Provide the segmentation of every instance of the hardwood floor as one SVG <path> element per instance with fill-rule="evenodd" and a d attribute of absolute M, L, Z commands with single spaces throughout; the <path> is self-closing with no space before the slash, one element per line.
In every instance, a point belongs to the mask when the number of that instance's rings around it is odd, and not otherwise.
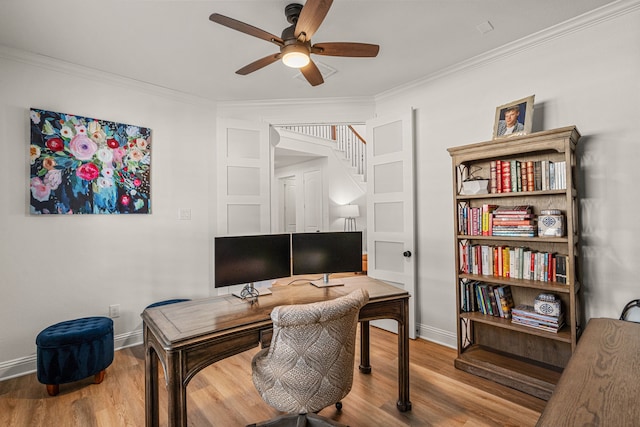
<path fill-rule="evenodd" d="M 368 376 L 356 371 L 352 391 L 343 401 L 343 409 L 339 414 L 334 407 L 325 408 L 320 414 L 354 427 L 383 426 L 516 426 L 521 427 L 534 426 L 547 402 L 455 369 L 452 363 L 456 355 L 455 350 L 422 340 L 410 341 L 410 383 L 412 410 L 403 414 L 396 409 L 397 389 L 396 375 L 397 367 L 395 335 L 373 327 L 371 333 L 371 363 L 374 371 Z M 76 426 L 81 427 L 144 426 L 144 352 L 141 346 L 116 351 L 114 363 L 108 368 L 104 383 L 97 385 L 92 383 L 93 378 L 61 386 L 59 396 L 49 398 L 44 385 L 37 382 L 36 373 L 0 382 L 0 425 L 13 427 L 50 426 Z M 279 414 L 262 401 L 254 388 L 251 378 L 250 362 L 257 348 L 206 367 L 188 385 L 188 425 L 197 427 L 216 426 L 241 426 L 271 418 Z M 166 408 L 166 391 L 160 387 L 160 408 Z M 166 411 L 161 411 L 161 425 L 166 425 Z"/>

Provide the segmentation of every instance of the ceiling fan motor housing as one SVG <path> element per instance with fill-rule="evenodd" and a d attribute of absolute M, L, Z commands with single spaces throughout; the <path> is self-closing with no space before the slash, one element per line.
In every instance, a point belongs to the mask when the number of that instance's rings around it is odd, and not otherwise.
<path fill-rule="evenodd" d="M 301 4 L 295 3 L 294 3 L 287 5 L 285 8 L 285 14 L 287 21 L 295 26 L 296 23 L 303 7 Z"/>

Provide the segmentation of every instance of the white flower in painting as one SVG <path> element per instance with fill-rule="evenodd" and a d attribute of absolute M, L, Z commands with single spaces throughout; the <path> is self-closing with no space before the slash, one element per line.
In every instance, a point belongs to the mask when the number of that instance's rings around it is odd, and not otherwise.
<path fill-rule="evenodd" d="M 87 134 L 87 130 L 86 126 L 82 125 L 76 125 L 75 128 L 76 134 Z"/>
<path fill-rule="evenodd" d="M 111 163 L 113 159 L 113 154 L 112 150 L 106 147 L 102 147 L 104 148 L 100 148 L 97 152 L 97 156 L 99 160 L 105 164 L 111 164 Z"/>
<path fill-rule="evenodd" d="M 109 188 L 114 186 L 114 182 L 112 178 L 110 178 L 102 176 L 97 179 L 97 183 L 100 188 Z"/>
<path fill-rule="evenodd" d="M 140 133 L 139 127 L 135 126 L 127 126 L 126 131 L 126 133 L 130 138 L 137 137 Z"/>
<path fill-rule="evenodd" d="M 33 123 L 35 124 L 39 124 L 41 120 L 40 117 L 40 113 L 37 111 L 31 110 L 30 113 L 30 117 Z"/>
<path fill-rule="evenodd" d="M 101 130 L 102 130 L 102 128 L 99 122 L 94 120 L 89 123 L 88 128 L 89 133 L 92 134 Z"/>
<path fill-rule="evenodd" d="M 134 141 L 136 142 L 136 146 L 140 149 L 146 149 L 148 145 L 147 141 L 143 138 L 138 138 Z"/>
<path fill-rule="evenodd" d="M 49 186 L 52 190 L 56 190 L 62 181 L 62 171 L 57 169 L 53 169 L 48 171 L 44 177 L 44 183 Z"/>
<path fill-rule="evenodd" d="M 115 173 L 113 168 L 109 167 L 104 167 L 101 172 L 101 174 L 105 177 L 113 179 Z"/>
<path fill-rule="evenodd" d="M 35 145 L 30 145 L 30 163 L 33 164 L 35 163 L 36 159 L 40 157 L 41 153 L 41 148 Z"/>
<path fill-rule="evenodd" d="M 70 139 L 74 136 L 74 132 L 73 131 L 70 127 L 66 126 L 62 126 L 62 127 L 60 130 L 60 135 L 65 138 L 68 139 Z"/>

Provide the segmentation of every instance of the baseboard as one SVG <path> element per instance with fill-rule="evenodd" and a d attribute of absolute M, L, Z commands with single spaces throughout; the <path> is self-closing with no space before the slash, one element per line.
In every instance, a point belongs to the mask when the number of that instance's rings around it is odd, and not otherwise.
<path fill-rule="evenodd" d="M 453 348 L 457 348 L 457 338 L 455 334 L 448 331 L 420 324 L 418 327 L 418 333 L 420 338 L 448 347 Z"/>
<path fill-rule="evenodd" d="M 0 363 L 0 381 L 2 381 L 36 372 L 37 357 L 35 353 L 31 355 L 15 359 Z M 143 336 L 142 329 L 130 332 L 121 334 L 114 336 L 114 349 L 117 350 L 142 344 L 143 340 Z"/>

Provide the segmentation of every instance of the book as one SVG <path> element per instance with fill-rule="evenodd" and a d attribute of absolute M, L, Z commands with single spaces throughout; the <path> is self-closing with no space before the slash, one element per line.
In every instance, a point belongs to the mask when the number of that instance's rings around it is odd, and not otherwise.
<path fill-rule="evenodd" d="M 502 161 L 502 191 L 503 193 L 507 193 L 511 192 L 512 188 L 511 183 L 511 166 L 509 161 Z"/>
<path fill-rule="evenodd" d="M 542 190 L 542 166 L 540 161 L 536 161 L 535 163 L 534 161 L 534 191 L 538 191 Z"/>
<path fill-rule="evenodd" d="M 500 301 L 500 308 L 502 315 L 501 317 L 507 318 L 511 318 L 511 310 L 514 306 L 513 297 L 511 292 L 511 288 L 508 286 L 497 286 L 496 290 L 498 297 L 498 301 Z"/>
<path fill-rule="evenodd" d="M 528 161 L 526 162 L 527 166 L 527 191 L 533 191 L 535 190 L 534 181 L 534 162 L 532 161 Z"/>
<path fill-rule="evenodd" d="M 499 206 L 493 211 L 494 215 L 521 215 L 532 214 L 533 209 L 532 206 L 528 205 L 504 206 Z"/>
<path fill-rule="evenodd" d="M 496 172 L 497 162 L 493 160 L 490 163 L 490 193 L 497 193 L 497 170 Z"/>

